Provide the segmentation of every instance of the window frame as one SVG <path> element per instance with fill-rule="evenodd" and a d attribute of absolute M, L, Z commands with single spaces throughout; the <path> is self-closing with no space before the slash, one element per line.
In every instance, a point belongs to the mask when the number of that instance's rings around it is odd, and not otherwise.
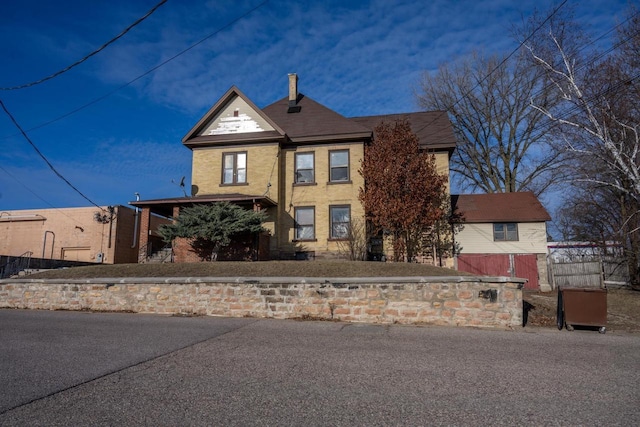
<path fill-rule="evenodd" d="M 350 149 L 337 149 L 335 150 L 329 150 L 328 154 L 329 160 L 328 158 L 329 170 L 329 183 L 338 183 L 336 184 L 345 183 L 351 183 L 350 170 Z M 346 166 L 333 166 L 332 161 L 332 154 L 341 152 L 346 152 L 347 156 L 347 161 Z M 340 169 L 346 167 L 346 179 L 337 180 L 337 179 L 333 180 L 333 173 L 334 169 Z"/>
<path fill-rule="evenodd" d="M 307 151 L 303 152 L 295 153 L 294 160 L 294 184 L 299 185 L 312 185 L 316 184 L 315 163 L 315 151 Z M 312 155 L 312 169 L 302 169 L 298 168 L 298 157 L 305 155 Z M 307 182 L 308 181 L 298 181 L 298 171 L 300 170 L 306 171 L 307 170 L 311 170 L 312 176 L 312 180 Z"/>
<path fill-rule="evenodd" d="M 348 229 L 350 226 L 352 221 L 351 210 L 351 205 L 345 204 L 340 205 L 329 205 L 329 240 L 336 241 L 345 240 L 349 240 L 349 234 Z M 334 235 L 334 224 L 336 224 L 334 221 L 334 214 L 333 216 L 334 209 L 347 209 L 348 218 L 348 222 L 337 222 L 337 224 L 346 224 L 347 228 L 347 232 L 345 236 L 340 236 Z"/>
<path fill-rule="evenodd" d="M 242 185 L 248 185 L 248 181 L 247 177 L 248 171 L 248 155 L 247 151 L 238 151 L 236 152 L 226 152 L 222 153 L 221 181 L 221 185 L 225 186 Z M 226 168 L 226 162 L 227 156 L 233 156 L 232 182 L 225 182 L 225 172 L 230 169 Z M 244 181 L 238 181 L 238 174 L 239 170 L 241 170 L 238 166 L 238 155 L 244 155 L 245 166 L 244 168 Z"/>
<path fill-rule="evenodd" d="M 500 223 L 492 223 L 493 233 L 493 238 L 494 242 L 515 242 L 519 241 L 519 236 L 518 223 L 512 222 L 504 222 Z M 502 226 L 502 230 L 498 231 L 496 226 Z M 514 229 L 509 230 L 510 225 Z"/>
<path fill-rule="evenodd" d="M 316 224 L 315 206 L 302 206 L 294 208 L 294 241 L 316 241 L 316 231 L 315 222 Z M 302 224 L 299 222 L 298 215 L 301 211 L 308 211 L 309 209 L 312 213 L 312 222 L 309 224 Z M 312 232 L 312 236 L 307 238 L 301 238 L 299 232 L 300 226 L 311 226 Z"/>

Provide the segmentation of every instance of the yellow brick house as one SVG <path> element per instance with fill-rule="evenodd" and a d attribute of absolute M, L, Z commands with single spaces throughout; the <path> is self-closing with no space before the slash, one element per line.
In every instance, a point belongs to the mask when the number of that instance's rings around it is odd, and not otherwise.
<path fill-rule="evenodd" d="M 448 177 L 450 157 L 455 147 L 455 138 L 446 112 L 439 111 L 347 118 L 298 92 L 298 76 L 291 73 L 288 77 L 288 96 L 261 109 L 237 88 L 232 86 L 206 113 L 183 138 L 182 143 L 192 151 L 192 183 L 190 197 L 138 201 L 130 203 L 142 209 L 140 245 L 146 247 L 146 225 L 154 215 L 177 217 L 182 207 L 200 203 L 231 202 L 251 209 L 266 210 L 269 219 L 265 224 L 269 237 L 241 243 L 254 247 L 250 259 L 300 259 L 338 257 L 340 244 L 350 223 L 356 219 L 364 220 L 364 211 L 357 194 L 364 183 L 358 171 L 365 147 L 375 136 L 373 130 L 379 123 L 407 119 L 419 138 L 422 148 L 435 153 L 439 171 Z M 174 244 L 175 261 L 196 261 L 184 244 Z"/>

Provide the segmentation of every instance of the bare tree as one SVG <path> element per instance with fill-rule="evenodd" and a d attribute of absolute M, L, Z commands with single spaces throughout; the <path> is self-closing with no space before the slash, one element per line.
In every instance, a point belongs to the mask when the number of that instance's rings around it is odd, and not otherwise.
<path fill-rule="evenodd" d="M 565 46 L 564 40 L 556 35 L 552 29 L 547 30 L 545 46 L 555 46 L 555 55 L 547 49 L 539 49 L 539 44 L 534 43 L 527 45 L 534 59 L 549 78 L 549 86 L 558 93 L 562 101 L 558 104 L 550 106 L 542 104 L 533 96 L 531 101 L 533 108 L 557 124 L 566 149 L 573 159 L 576 179 L 586 189 L 587 199 L 595 202 L 598 198 L 610 201 L 607 207 L 615 206 L 608 222 L 616 227 L 613 231 L 616 238 L 622 244 L 629 268 L 631 284 L 635 287 L 640 286 L 640 220 L 640 122 L 638 81 L 640 70 L 637 56 L 629 56 L 631 52 L 638 53 L 640 24 L 637 13 L 632 9 L 629 15 L 637 18 L 628 20 L 626 25 L 621 28 L 616 51 L 610 56 L 596 55 L 585 61 Z M 583 211 L 581 215 L 590 215 L 588 211 Z M 601 214 L 607 211 L 597 211 Z"/>
<path fill-rule="evenodd" d="M 338 241 L 338 252 L 350 261 L 362 261 L 366 260 L 367 254 L 367 245 L 369 233 L 367 231 L 366 220 L 358 218 L 353 218 L 347 226 L 346 235 L 346 239 Z"/>
<path fill-rule="evenodd" d="M 493 193 L 530 190 L 539 196 L 556 183 L 563 181 L 562 154 L 551 142 L 549 134 L 539 132 L 539 128 L 546 125 L 547 117 L 543 112 L 530 107 L 529 100 L 535 93 L 543 102 L 543 107 L 549 108 L 557 102 L 557 98 L 544 83 L 544 73 L 532 66 L 529 58 L 520 53 L 510 58 L 488 57 L 477 54 L 459 63 L 441 65 L 437 72 L 424 74 L 417 94 L 418 102 L 422 108 L 430 110 L 443 110 L 448 112 L 458 138 L 458 145 L 451 162 L 451 169 L 461 188 Z"/>

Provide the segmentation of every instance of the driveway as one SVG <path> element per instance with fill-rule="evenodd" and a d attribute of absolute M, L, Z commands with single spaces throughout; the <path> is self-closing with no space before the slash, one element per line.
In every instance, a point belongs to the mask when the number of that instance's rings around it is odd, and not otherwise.
<path fill-rule="evenodd" d="M 640 336 L 634 335 L 524 328 L 516 331 L 504 331 L 451 328 L 216 318 L 189 318 L 128 314 L 0 310 L 0 425 L 452 425 L 640 425 L 640 372 Z"/>

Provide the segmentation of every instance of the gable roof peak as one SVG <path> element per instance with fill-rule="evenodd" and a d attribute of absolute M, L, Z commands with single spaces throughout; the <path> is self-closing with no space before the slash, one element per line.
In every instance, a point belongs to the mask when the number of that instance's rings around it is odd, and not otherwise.
<path fill-rule="evenodd" d="M 191 148 L 198 145 L 223 143 L 238 140 L 240 136 L 247 140 L 271 140 L 284 137 L 284 131 L 267 115 L 259 108 L 239 89 L 234 85 L 209 109 L 182 139 L 183 144 Z"/>

